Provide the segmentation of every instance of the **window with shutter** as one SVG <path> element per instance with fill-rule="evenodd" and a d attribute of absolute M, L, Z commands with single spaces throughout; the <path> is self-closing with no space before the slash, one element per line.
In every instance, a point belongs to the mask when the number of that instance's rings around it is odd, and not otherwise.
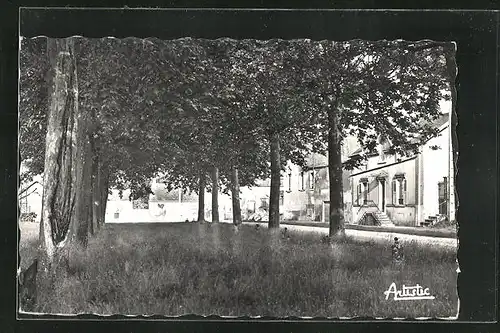
<path fill-rule="evenodd" d="M 300 174 L 300 190 L 303 191 L 304 191 L 305 187 L 304 180 L 304 174 L 303 170 Z"/>
<path fill-rule="evenodd" d="M 356 201 L 358 205 L 361 205 L 362 188 L 362 183 L 358 184 L 357 189 L 357 196 Z"/>
<path fill-rule="evenodd" d="M 292 175 L 291 171 L 288 175 L 288 191 L 291 192 L 292 179 Z"/>
<path fill-rule="evenodd" d="M 355 191 L 354 190 L 354 181 L 351 177 L 350 183 L 351 201 L 353 204 L 357 204 Z"/>
<path fill-rule="evenodd" d="M 311 190 L 314 189 L 314 170 L 309 173 L 309 187 Z"/>
<path fill-rule="evenodd" d="M 266 197 L 264 197 L 260 199 L 261 201 L 261 206 L 259 208 L 266 210 L 267 210 L 269 205 L 268 204 L 268 198 Z"/>
<path fill-rule="evenodd" d="M 407 192 L 407 183 L 406 179 L 403 179 L 401 180 L 403 185 L 402 186 L 402 192 L 403 192 L 401 196 L 401 204 L 406 204 L 407 200 L 407 196 L 406 198 Z"/>
<path fill-rule="evenodd" d="M 363 204 L 367 204 L 368 199 L 368 195 L 369 187 L 368 183 L 363 183 L 364 190 L 363 193 Z"/>
<path fill-rule="evenodd" d="M 393 179 L 392 184 L 392 204 L 395 205 L 396 203 L 397 195 L 396 191 L 397 193 L 397 186 L 396 181 L 397 180 Z"/>
<path fill-rule="evenodd" d="M 398 179 L 399 183 L 399 188 L 398 203 L 399 205 L 403 205 L 405 204 L 406 190 L 406 179 L 402 178 L 403 179 Z"/>

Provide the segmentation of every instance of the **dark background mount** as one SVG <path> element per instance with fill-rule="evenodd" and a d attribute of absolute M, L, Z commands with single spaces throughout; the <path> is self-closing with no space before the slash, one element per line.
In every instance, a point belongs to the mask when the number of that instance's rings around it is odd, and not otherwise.
<path fill-rule="evenodd" d="M 18 6 L 11 5 L 0 9 L 0 110 L 1 138 L 0 181 L 1 224 L 4 228 L 0 240 L 3 285 L 9 287 L 0 288 L 1 322 L 0 331 L 48 331 L 68 331 L 69 322 L 31 321 L 15 323 L 15 285 L 17 230 L 17 81 L 18 23 L 23 37 L 39 36 L 64 37 L 75 35 L 90 37 L 155 37 L 166 39 L 186 37 L 216 38 L 221 37 L 266 39 L 273 38 L 301 38 L 338 40 L 365 39 L 373 40 L 388 39 L 456 41 L 458 74 L 457 83 L 457 100 L 459 158 L 456 185 L 459 205 L 458 212 L 460 248 L 458 253 L 461 271 L 459 277 L 460 321 L 494 321 L 497 317 L 498 231 L 497 227 L 498 155 L 498 38 L 499 12 L 486 11 L 328 10 L 262 10 L 183 9 L 169 10 L 36 8 L 18 10 Z M 308 331 L 343 330 L 352 332 L 372 327 L 390 331 L 395 327 L 385 323 L 336 323 L 334 328 L 329 322 L 303 323 L 272 323 L 263 324 L 266 329 L 290 331 Z M 198 321 L 178 321 L 170 323 L 173 331 L 188 330 L 201 327 L 205 330 L 234 329 L 250 330 L 257 323 L 222 323 L 209 321 L 203 323 Z M 107 322 L 126 331 L 160 330 L 161 322 Z M 464 331 L 491 331 L 485 326 L 467 326 Z M 83 331 L 88 331 L 97 322 L 78 322 Z M 439 330 L 457 330 L 454 323 L 441 324 Z M 397 330 L 413 331 L 415 326 L 404 325 Z M 349 2 L 339 2 L 337 7 L 347 7 Z M 184 3 L 183 7 L 194 7 L 194 4 Z M 485 8 L 492 6 L 492 2 L 487 2 Z M 405 5 L 416 6 L 414 1 Z"/>

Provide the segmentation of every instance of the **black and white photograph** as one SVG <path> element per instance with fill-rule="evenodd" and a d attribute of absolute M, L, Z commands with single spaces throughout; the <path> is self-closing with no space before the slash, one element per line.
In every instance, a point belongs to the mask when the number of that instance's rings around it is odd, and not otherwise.
<path fill-rule="evenodd" d="M 202 38 L 188 34 L 178 38 L 139 37 L 27 36 L 19 35 L 19 244 L 17 304 L 19 314 L 161 315 L 166 317 L 197 316 L 350 319 L 360 317 L 457 319 L 460 303 L 457 289 L 458 211 L 460 198 L 455 185 L 459 155 L 456 108 L 457 44 L 454 40 L 359 39 L 267 38 Z"/>

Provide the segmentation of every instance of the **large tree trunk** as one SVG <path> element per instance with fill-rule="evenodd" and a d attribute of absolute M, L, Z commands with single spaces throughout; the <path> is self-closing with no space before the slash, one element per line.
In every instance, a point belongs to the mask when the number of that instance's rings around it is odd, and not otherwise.
<path fill-rule="evenodd" d="M 72 38 L 62 39 L 53 39 L 49 38 L 47 42 L 47 49 L 51 66 L 49 90 L 49 106 L 46 143 L 41 219 L 40 226 L 39 268 L 43 274 L 55 271 L 60 266 L 60 260 L 67 261 L 66 245 L 73 240 L 85 241 L 88 234 L 82 235 L 81 231 L 85 229 L 89 219 L 83 218 L 84 212 L 84 197 L 88 195 L 81 186 L 86 183 L 83 176 L 86 163 L 85 158 L 89 150 L 85 139 L 86 127 L 85 116 L 78 109 L 77 71 L 74 50 L 74 42 Z"/>
<path fill-rule="evenodd" d="M 217 167 L 214 167 L 212 173 L 212 222 L 216 222 L 215 223 L 219 222 L 219 212 L 218 195 L 219 189 L 218 185 L 219 177 L 219 172 Z"/>
<path fill-rule="evenodd" d="M 239 179 L 238 170 L 237 166 L 232 168 L 231 182 L 232 200 L 233 222 L 234 225 L 238 225 L 242 223 L 241 209 L 240 202 L 240 195 L 239 197 L 240 192 Z"/>
<path fill-rule="evenodd" d="M 49 39 L 47 43 L 47 50 L 51 67 L 49 90 L 49 108 L 47 129 L 44 180 L 44 190 L 42 202 L 42 213 L 40 227 L 40 238 L 42 253 L 52 260 L 57 246 L 67 240 L 76 200 L 77 176 L 79 164 L 78 146 L 76 140 L 80 130 L 79 126 L 77 95 L 76 96 L 77 83 L 73 41 L 69 39 Z"/>
<path fill-rule="evenodd" d="M 278 133 L 274 133 L 271 137 L 270 143 L 271 149 L 270 155 L 271 159 L 271 185 L 270 192 L 269 215 L 269 222 L 268 224 L 269 228 L 279 228 L 280 220 L 279 208 L 280 192 L 280 174 L 281 170 L 280 151 L 280 138 Z"/>
<path fill-rule="evenodd" d="M 205 174 L 204 172 L 200 172 L 199 181 L 198 202 L 199 200 L 198 217 L 198 222 L 202 223 L 206 220 L 204 218 L 205 212 L 205 193 L 206 181 Z"/>
<path fill-rule="evenodd" d="M 335 107 L 328 110 L 328 123 L 329 127 L 328 134 L 328 141 L 329 187 L 330 204 L 329 207 L 329 234 L 331 240 L 333 236 L 344 235 L 344 214 L 343 195 L 342 172 L 341 149 L 341 137 L 339 129 L 339 120 L 338 109 Z"/>

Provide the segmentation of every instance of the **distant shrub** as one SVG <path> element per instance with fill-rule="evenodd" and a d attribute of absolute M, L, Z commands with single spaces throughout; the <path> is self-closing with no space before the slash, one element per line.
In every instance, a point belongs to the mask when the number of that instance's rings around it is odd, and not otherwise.
<path fill-rule="evenodd" d="M 21 213 L 19 218 L 20 220 L 20 222 L 32 222 L 32 223 L 36 222 L 36 219 L 37 215 L 35 212 L 31 212 L 29 213 Z"/>
<path fill-rule="evenodd" d="M 153 190 L 154 194 L 151 199 L 151 201 L 178 201 L 179 199 L 179 190 L 177 189 L 170 191 L 167 190 L 166 187 L 158 186 Z M 198 196 L 194 193 L 182 193 L 181 191 L 181 201 L 184 202 L 195 202 L 198 200 Z"/>

